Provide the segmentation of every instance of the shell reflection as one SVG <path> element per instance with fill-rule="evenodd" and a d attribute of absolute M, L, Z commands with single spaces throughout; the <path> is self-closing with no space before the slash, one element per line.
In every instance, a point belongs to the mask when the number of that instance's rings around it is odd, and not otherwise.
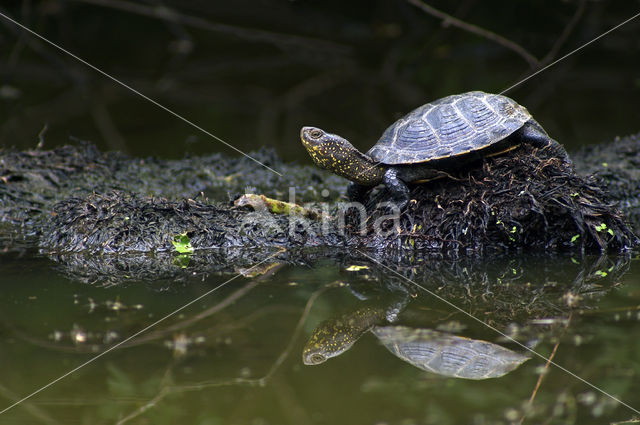
<path fill-rule="evenodd" d="M 415 329 L 403 326 L 374 327 L 371 331 L 389 351 L 401 359 L 423 370 L 445 376 L 476 380 L 500 377 L 515 369 L 531 357 L 490 342 L 462 337 L 422 328 Z"/>

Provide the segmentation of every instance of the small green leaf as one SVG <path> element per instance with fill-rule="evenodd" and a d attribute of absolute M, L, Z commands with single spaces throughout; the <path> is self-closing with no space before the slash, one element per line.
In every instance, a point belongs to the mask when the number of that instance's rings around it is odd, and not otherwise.
<path fill-rule="evenodd" d="M 176 251 L 182 254 L 189 254 L 194 252 L 194 249 L 191 244 L 188 235 L 187 237 L 187 232 L 182 233 L 182 234 L 174 236 L 172 242 L 173 246 L 175 247 Z"/>
<path fill-rule="evenodd" d="M 612 236 L 614 236 L 614 233 L 612 229 L 608 229 L 607 232 L 608 233 Z"/>
<path fill-rule="evenodd" d="M 602 277 L 606 277 L 608 272 L 599 270 L 595 272 L 595 275 Z"/>
<path fill-rule="evenodd" d="M 571 239 L 571 243 L 577 242 L 575 241 L 581 237 L 579 236 L 581 235 L 578 234 L 574 235 Z"/>

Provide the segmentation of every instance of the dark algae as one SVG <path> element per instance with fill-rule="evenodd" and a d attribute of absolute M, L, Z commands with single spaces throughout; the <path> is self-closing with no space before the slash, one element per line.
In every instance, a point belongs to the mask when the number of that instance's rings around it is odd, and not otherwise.
<path fill-rule="evenodd" d="M 584 147 L 576 153 L 582 160 L 576 164 L 577 171 L 582 175 L 592 175 L 597 185 L 605 189 L 608 196 L 619 208 L 623 210 L 628 220 L 637 231 L 640 218 L 640 134 L 623 137 L 618 137 L 610 143 L 601 144 Z"/>
<path fill-rule="evenodd" d="M 576 250 L 616 252 L 630 248 L 638 242 L 621 211 L 607 193 L 606 185 L 599 184 L 597 179 L 576 174 L 572 168 L 558 158 L 524 143 L 510 154 L 486 159 L 479 166 L 452 174 L 450 178 L 439 179 L 423 185 L 411 186 L 411 202 L 400 218 L 401 233 L 399 237 L 379 237 L 371 245 L 394 245 L 401 249 L 412 248 L 472 253 L 513 249 L 522 250 L 572 251 Z M 368 224 L 389 214 L 382 202 L 390 196 L 384 189 L 373 195 L 367 205 L 370 212 Z"/>
<path fill-rule="evenodd" d="M 618 252 L 631 248 L 638 242 L 631 229 L 637 222 L 626 223 L 623 212 L 636 219 L 639 193 L 636 179 L 639 138 L 632 136 L 572 155 L 576 168 L 591 174 L 576 173 L 571 166 L 550 152 L 525 143 L 504 155 L 484 158 L 460 171 L 451 171 L 448 177 L 410 186 L 410 202 L 400 215 L 399 226 L 391 220 L 384 221 L 389 209 L 383 204 L 393 196 L 382 186 L 370 193 L 364 220 L 354 209 L 341 213 L 340 193 L 345 193 L 345 180 L 310 167 L 282 163 L 271 150 L 254 153 L 258 158 L 284 171 L 282 182 L 274 174 L 242 158 L 230 158 L 219 154 L 171 161 L 133 158 L 122 154 L 98 152 L 92 145 L 67 146 L 50 151 L 17 151 L 6 149 L 0 152 L 2 240 L 27 239 L 26 246 L 38 246 L 46 252 L 81 252 L 108 253 L 173 251 L 172 238 L 186 232 L 195 250 L 236 248 L 259 249 L 306 247 L 354 247 L 380 252 L 391 257 L 417 251 L 451 254 L 538 250 L 586 252 Z M 296 215 L 282 215 L 233 206 L 231 201 L 249 190 L 275 198 L 287 199 L 289 185 L 296 190 L 297 201 L 324 201 L 332 221 L 315 220 Z M 389 232 L 373 232 L 376 221 Z M 607 168 L 596 155 L 607 155 Z"/>

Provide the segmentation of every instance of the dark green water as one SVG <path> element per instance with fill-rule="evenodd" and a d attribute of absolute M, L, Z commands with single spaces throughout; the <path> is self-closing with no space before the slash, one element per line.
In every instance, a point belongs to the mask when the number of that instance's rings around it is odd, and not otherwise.
<path fill-rule="evenodd" d="M 49 6 L 45 0 L 7 3 L 1 10 L 72 53 L 247 153 L 265 145 L 274 146 L 285 160 L 309 161 L 298 140 L 299 128 L 310 124 L 344 136 L 360 149 L 368 150 L 393 121 L 420 105 L 444 96 L 474 90 L 498 93 L 539 70 L 550 60 L 531 67 L 521 55 L 492 40 L 444 23 L 404 0 L 353 0 L 349 2 L 268 0 L 208 1 L 165 0 L 161 4 L 176 14 L 174 20 L 153 2 L 127 7 L 128 2 L 76 0 Z M 102 150 L 123 151 L 138 156 L 182 157 L 186 153 L 236 152 L 67 55 L 3 20 L 0 49 L 0 145 L 33 148 L 44 125 L 44 148 L 62 145 L 74 138 L 93 141 Z M 638 30 L 640 20 L 636 19 L 506 93 L 525 106 L 553 137 L 571 149 L 637 132 L 640 91 Z M 433 0 L 427 3 L 466 22 L 495 33 L 519 45 L 538 58 L 558 59 L 639 12 L 637 1 L 587 2 L 583 10 L 579 1 L 525 0 L 510 3 L 502 0 L 468 1 Z M 562 37 L 573 18 L 576 24 Z"/>
<path fill-rule="evenodd" d="M 500 378 L 481 380 L 459 379 L 426 372 L 392 355 L 372 333 L 365 333 L 348 351 L 317 366 L 305 366 L 300 358 L 304 344 L 319 323 L 368 304 L 373 299 L 383 305 L 390 296 L 382 292 L 361 301 L 352 289 L 391 281 L 395 276 L 370 269 L 349 272 L 345 266 L 325 261 L 310 267 L 276 266 L 266 274 L 235 279 L 178 313 L 0 415 L 0 422 L 10 424 L 148 424 L 481 424 L 518 423 L 526 411 L 524 423 L 599 424 L 632 419 L 634 412 L 554 366 L 544 367 L 544 360 L 534 357 Z M 634 336 L 640 332 L 640 275 L 633 260 L 629 272 L 612 272 L 608 262 L 584 269 L 574 263 L 593 260 L 537 259 L 504 268 L 521 279 L 481 272 L 484 282 L 461 278 L 459 289 L 451 278 L 430 285 L 421 281 L 420 269 L 410 279 L 496 327 L 525 341 L 539 340 L 534 350 L 547 357 L 557 345 L 554 362 L 635 408 L 640 408 L 640 344 Z M 49 260 L 36 257 L 14 258 L 5 254 L 1 259 L 2 288 L 0 342 L 0 409 L 31 393 L 236 275 L 217 275 L 180 282 L 124 282 L 116 286 L 89 285 L 64 278 Z M 417 287 L 399 322 L 410 327 L 447 329 L 460 336 L 494 342 L 519 353 L 524 350 Z M 567 292 L 572 291 L 575 308 L 568 308 Z M 545 373 L 539 390 L 533 391 L 541 373 Z M 513 298 L 513 290 L 526 295 Z M 621 271 L 630 264 L 623 260 Z M 528 399 L 536 392 L 532 405 Z"/>

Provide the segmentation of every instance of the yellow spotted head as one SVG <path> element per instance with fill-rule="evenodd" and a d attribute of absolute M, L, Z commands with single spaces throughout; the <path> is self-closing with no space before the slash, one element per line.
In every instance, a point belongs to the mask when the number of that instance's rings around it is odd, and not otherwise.
<path fill-rule="evenodd" d="M 378 163 L 360 152 L 350 143 L 339 135 L 328 133 L 316 127 L 302 127 L 300 134 L 302 143 L 310 155 L 315 164 L 334 173 L 347 178 L 358 183 L 365 184 L 374 185 L 378 183 L 382 177 L 383 171 Z"/>
<path fill-rule="evenodd" d="M 357 340 L 374 326 L 381 323 L 385 320 L 386 311 L 380 307 L 374 306 L 364 306 L 323 322 L 316 328 L 308 341 L 304 346 L 302 358 L 305 365 L 316 365 L 324 362 L 330 358 L 340 355 L 352 347 Z"/>
<path fill-rule="evenodd" d="M 303 348 L 302 358 L 305 365 L 315 365 L 323 363 L 330 358 L 338 356 L 348 350 L 360 337 L 370 326 L 366 328 L 359 327 L 343 321 L 339 319 L 335 320 L 330 319 L 319 325 Z"/>
<path fill-rule="evenodd" d="M 356 150 L 347 140 L 337 135 L 329 133 L 315 127 L 303 127 L 301 130 L 301 139 L 303 144 L 316 164 L 321 167 L 332 171 L 348 164 L 349 159 Z"/>

